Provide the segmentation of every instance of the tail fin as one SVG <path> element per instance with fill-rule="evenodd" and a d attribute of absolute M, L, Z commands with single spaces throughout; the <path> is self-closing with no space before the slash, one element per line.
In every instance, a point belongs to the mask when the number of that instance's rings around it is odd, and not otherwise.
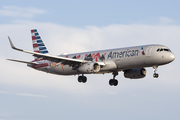
<path fill-rule="evenodd" d="M 32 37 L 33 47 L 34 52 L 43 53 L 44 54 L 48 54 L 49 53 L 47 49 L 40 36 L 39 37 L 39 32 L 38 34 L 37 29 L 32 29 L 34 30 L 31 30 Z"/>

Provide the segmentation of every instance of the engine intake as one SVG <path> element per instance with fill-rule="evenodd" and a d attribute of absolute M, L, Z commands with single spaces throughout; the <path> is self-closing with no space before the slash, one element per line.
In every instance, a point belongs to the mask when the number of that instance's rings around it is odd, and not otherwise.
<path fill-rule="evenodd" d="M 79 73 L 80 72 L 87 73 L 96 73 L 100 71 L 100 65 L 97 63 L 93 62 L 89 62 L 89 63 L 84 64 L 78 68 Z"/>
<path fill-rule="evenodd" d="M 124 77 L 126 78 L 135 79 L 144 78 L 145 77 L 147 72 L 146 69 L 142 68 L 135 68 L 137 69 L 133 69 L 124 71 Z"/>

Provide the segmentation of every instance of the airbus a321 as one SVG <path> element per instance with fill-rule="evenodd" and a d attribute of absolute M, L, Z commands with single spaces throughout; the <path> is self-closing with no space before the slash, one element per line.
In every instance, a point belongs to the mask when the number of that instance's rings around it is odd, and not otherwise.
<path fill-rule="evenodd" d="M 50 55 L 36 29 L 31 30 L 33 47 L 34 52 L 20 49 L 15 47 L 9 37 L 9 41 L 12 48 L 19 51 L 31 54 L 36 58 L 33 61 L 29 62 L 11 59 L 7 60 L 18 62 L 25 63 L 30 67 L 42 71 L 49 73 L 60 75 L 78 75 L 78 81 L 84 83 L 88 80 L 85 74 L 99 74 L 112 73 L 113 78 L 109 80 L 109 85 L 114 86 L 118 86 L 118 80 L 114 78 L 118 75 L 118 72 L 123 71 L 125 78 L 135 79 L 144 78 L 147 74 L 145 67 L 152 67 L 154 70 L 153 78 L 158 78 L 157 68 L 159 66 L 167 64 L 171 62 L 175 59 L 175 56 L 167 46 L 154 44 L 131 47 L 112 49 L 94 51 L 79 53 L 67 54 L 63 54 L 55 56 L 56 55 Z"/>

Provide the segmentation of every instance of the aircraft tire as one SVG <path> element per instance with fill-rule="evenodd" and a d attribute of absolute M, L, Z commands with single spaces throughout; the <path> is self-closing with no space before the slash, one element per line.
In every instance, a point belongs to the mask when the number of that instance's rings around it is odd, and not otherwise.
<path fill-rule="evenodd" d="M 114 79 L 114 86 L 117 86 L 118 84 L 118 80 Z"/>
<path fill-rule="evenodd" d="M 82 76 L 82 82 L 85 83 L 87 82 L 87 77 L 86 76 Z"/>
<path fill-rule="evenodd" d="M 112 86 L 117 86 L 118 84 L 118 80 L 114 79 L 110 79 L 109 81 L 109 85 Z"/>
<path fill-rule="evenodd" d="M 84 77 L 80 76 L 78 78 L 78 82 L 82 82 L 82 78 Z"/>
<path fill-rule="evenodd" d="M 86 83 L 87 81 L 87 77 L 85 76 L 79 76 L 78 78 L 78 82 L 79 82 L 82 83 L 80 82 Z"/>
<path fill-rule="evenodd" d="M 154 78 L 158 78 L 159 76 L 159 74 L 155 73 L 153 75 Z"/>
<path fill-rule="evenodd" d="M 109 85 L 112 86 L 114 85 L 113 79 L 110 79 L 109 81 Z"/>

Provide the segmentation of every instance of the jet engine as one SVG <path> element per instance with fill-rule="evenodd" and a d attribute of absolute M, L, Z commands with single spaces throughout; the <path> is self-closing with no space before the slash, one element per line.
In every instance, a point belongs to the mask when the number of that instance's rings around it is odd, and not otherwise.
<path fill-rule="evenodd" d="M 146 69 L 142 68 L 138 68 L 134 69 L 126 70 L 124 72 L 124 77 L 126 78 L 135 79 L 144 78 L 145 77 L 147 72 L 146 73 Z"/>
<path fill-rule="evenodd" d="M 86 73 L 96 73 L 100 71 L 100 65 L 97 63 L 93 62 L 89 62 L 89 63 L 84 64 L 79 67 L 78 70 L 79 72 Z"/>

